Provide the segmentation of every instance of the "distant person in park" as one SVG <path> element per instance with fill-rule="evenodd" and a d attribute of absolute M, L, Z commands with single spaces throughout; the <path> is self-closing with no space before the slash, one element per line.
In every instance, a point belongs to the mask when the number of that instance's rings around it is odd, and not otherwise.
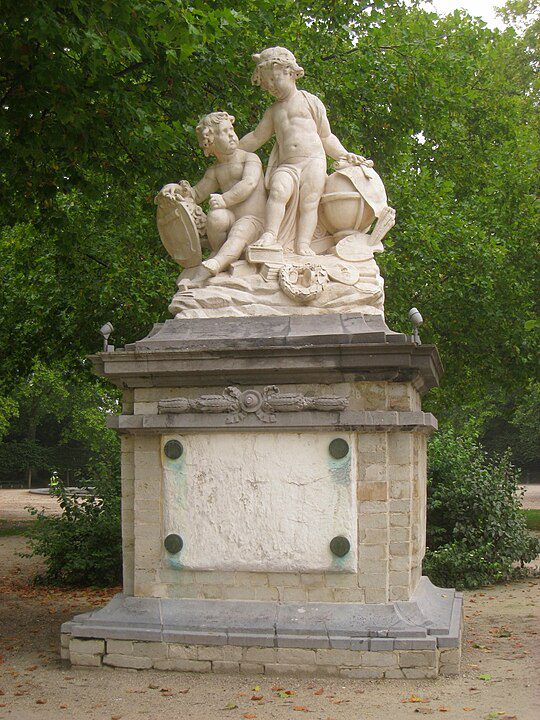
<path fill-rule="evenodd" d="M 227 268 L 232 262 L 239 259 L 247 246 L 259 237 L 262 230 L 266 195 L 262 165 L 257 155 L 239 148 L 239 141 L 233 126 L 235 118 L 225 112 L 213 112 L 203 117 L 196 128 L 199 143 L 206 156 L 214 156 L 217 162 L 207 169 L 202 180 L 193 187 L 184 181 L 181 185 L 185 193 L 189 195 L 199 204 L 209 197 L 210 210 L 207 216 L 207 238 L 215 255 L 202 263 L 208 271 L 215 275 Z"/>
<path fill-rule="evenodd" d="M 253 56 L 256 66 L 251 83 L 260 86 L 276 98 L 276 102 L 267 110 L 257 128 L 243 137 L 239 146 L 249 152 L 261 148 L 275 133 L 276 141 L 270 157 L 266 175 L 266 183 L 269 193 L 264 222 L 264 232 L 254 245 L 265 247 L 279 243 L 287 249 L 293 248 L 300 255 L 315 255 L 310 246 L 318 219 L 318 208 L 326 180 L 326 155 L 356 165 L 366 163 L 365 158 L 348 152 L 330 129 L 325 107 L 320 99 L 304 90 L 297 90 L 296 80 L 304 76 L 304 69 L 299 66 L 293 53 L 282 47 L 273 47 Z"/>

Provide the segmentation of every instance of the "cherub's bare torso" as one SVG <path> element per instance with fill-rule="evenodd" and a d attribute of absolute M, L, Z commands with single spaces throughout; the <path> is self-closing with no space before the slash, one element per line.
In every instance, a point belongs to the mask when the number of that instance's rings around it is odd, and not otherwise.
<path fill-rule="evenodd" d="M 305 97 L 301 92 L 297 91 L 290 97 L 283 101 L 277 102 L 271 107 L 272 119 L 279 150 L 279 162 L 293 162 L 297 159 L 309 157 L 325 159 L 325 151 L 309 106 Z"/>
<path fill-rule="evenodd" d="M 259 182 L 253 191 L 242 201 L 229 207 L 237 219 L 247 215 L 251 215 L 263 218 L 266 201 L 266 194 L 264 190 L 264 181 L 259 158 L 254 154 L 239 149 L 226 160 L 214 164 L 209 171 L 213 174 L 221 192 L 225 193 L 241 182 L 246 172 L 246 165 L 253 166 L 253 172 L 259 174 Z"/>

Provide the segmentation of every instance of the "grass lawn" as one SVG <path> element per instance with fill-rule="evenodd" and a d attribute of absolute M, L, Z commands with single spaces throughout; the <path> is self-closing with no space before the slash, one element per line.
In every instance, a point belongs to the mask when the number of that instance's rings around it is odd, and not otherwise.
<path fill-rule="evenodd" d="M 26 522 L 18 521 L 13 521 L 2 519 L 0 519 L 0 537 L 19 536 L 24 534 L 24 532 L 32 521 L 24 521 Z"/>
<path fill-rule="evenodd" d="M 525 514 L 527 523 L 527 527 L 532 530 L 536 530 L 540 531 L 540 509 L 524 509 L 523 511 Z"/>

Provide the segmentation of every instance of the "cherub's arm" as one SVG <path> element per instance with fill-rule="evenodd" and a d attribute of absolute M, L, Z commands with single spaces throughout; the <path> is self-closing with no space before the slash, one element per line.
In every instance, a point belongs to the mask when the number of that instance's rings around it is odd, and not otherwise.
<path fill-rule="evenodd" d="M 344 147 L 337 137 L 333 133 L 329 133 L 326 137 L 321 137 L 322 144 L 326 154 L 336 160 L 349 154 L 348 152 Z"/>
<path fill-rule="evenodd" d="M 212 193 L 216 192 L 219 188 L 217 180 L 215 176 L 215 172 L 213 167 L 209 167 L 206 171 L 201 181 L 192 188 L 192 196 L 195 202 L 198 204 L 207 199 Z"/>
<path fill-rule="evenodd" d="M 239 145 L 241 149 L 249 152 L 253 152 L 261 147 L 271 138 L 274 133 L 274 126 L 272 116 L 271 107 L 265 113 L 259 124 L 254 130 L 243 137 L 240 141 Z"/>
<path fill-rule="evenodd" d="M 260 160 L 257 155 L 249 154 L 244 163 L 242 179 L 235 184 L 230 190 L 222 194 L 222 199 L 225 203 L 225 207 L 230 207 L 242 202 L 250 196 L 257 186 L 262 174 L 262 165 Z"/>

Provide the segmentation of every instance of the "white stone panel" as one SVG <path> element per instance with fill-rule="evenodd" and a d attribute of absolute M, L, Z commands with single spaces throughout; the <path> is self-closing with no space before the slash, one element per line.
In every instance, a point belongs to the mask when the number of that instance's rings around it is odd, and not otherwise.
<path fill-rule="evenodd" d="M 163 453 L 164 535 L 177 532 L 185 543 L 180 553 L 171 556 L 164 550 L 165 561 L 174 567 L 201 570 L 239 570 L 269 572 L 357 572 L 357 519 L 355 494 L 356 480 L 351 469 L 356 467 L 352 437 L 347 433 L 263 433 L 218 432 L 205 434 L 163 436 L 162 447 L 170 439 L 179 439 L 185 451 L 179 460 L 170 460 Z M 350 447 L 349 455 L 339 461 L 329 456 L 329 443 L 338 436 L 346 439 Z M 345 557 L 337 558 L 330 552 L 329 543 L 336 535 L 343 535 L 350 541 L 351 549 Z"/>

